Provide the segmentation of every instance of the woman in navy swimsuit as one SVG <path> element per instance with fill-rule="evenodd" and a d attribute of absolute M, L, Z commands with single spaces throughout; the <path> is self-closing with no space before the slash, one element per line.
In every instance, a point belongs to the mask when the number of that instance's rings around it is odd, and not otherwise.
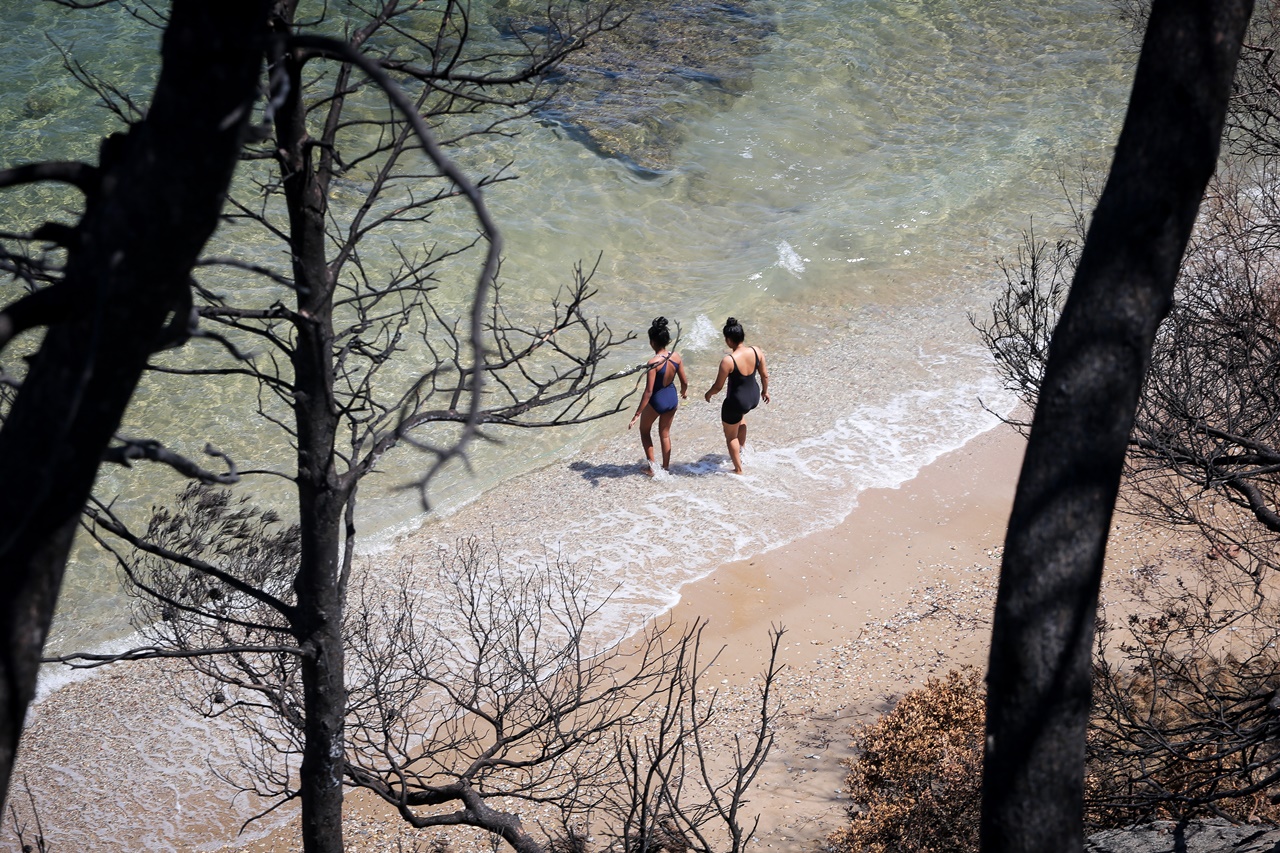
<path fill-rule="evenodd" d="M 645 389 L 638 408 L 629 425 L 628 430 L 640 420 L 642 445 L 649 463 L 646 473 L 652 476 L 655 453 L 651 433 L 652 424 L 657 420 L 662 451 L 662 468 L 669 469 L 671 452 L 670 429 L 680 399 L 687 399 L 688 382 L 684 364 L 680 354 L 666 350 L 670 340 L 667 318 L 659 317 L 653 321 L 648 333 L 650 344 L 655 354 L 648 362 Z M 674 383 L 678 376 L 680 383 L 680 392 L 678 397 Z"/>
<path fill-rule="evenodd" d="M 715 383 L 704 395 L 708 402 L 728 383 L 728 391 L 721 409 L 722 425 L 735 474 L 742 474 L 741 451 L 747 440 L 746 413 L 755 408 L 762 398 L 766 404 L 771 400 L 768 392 L 769 378 L 763 352 L 753 346 L 749 347 L 744 344 L 745 334 L 743 327 L 735 318 L 729 317 L 723 329 L 725 342 L 731 353 L 722 358 Z M 760 375 L 760 385 L 756 386 L 756 373 Z"/>

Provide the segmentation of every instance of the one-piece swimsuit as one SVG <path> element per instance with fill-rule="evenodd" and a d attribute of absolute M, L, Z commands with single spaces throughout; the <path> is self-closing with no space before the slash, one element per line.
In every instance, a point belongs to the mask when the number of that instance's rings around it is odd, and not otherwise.
<path fill-rule="evenodd" d="M 743 374 L 738 367 L 736 360 L 731 353 L 730 357 L 733 362 L 733 370 L 728 377 L 728 388 L 725 400 L 722 404 L 721 417 L 723 423 L 733 425 L 741 422 L 746 413 L 758 406 L 760 398 L 760 390 L 755 377 L 759 369 L 759 355 L 755 348 L 751 347 L 752 352 L 756 355 L 756 368 L 748 375 Z"/>
<path fill-rule="evenodd" d="M 664 414 L 675 410 L 679 403 L 679 396 L 674 384 L 677 370 L 673 368 L 669 381 L 664 385 L 660 385 L 666 374 L 666 368 L 671 362 L 672 353 L 668 353 L 663 361 L 653 368 L 656 372 L 654 379 L 654 389 L 651 394 L 649 404 L 657 414 Z"/>

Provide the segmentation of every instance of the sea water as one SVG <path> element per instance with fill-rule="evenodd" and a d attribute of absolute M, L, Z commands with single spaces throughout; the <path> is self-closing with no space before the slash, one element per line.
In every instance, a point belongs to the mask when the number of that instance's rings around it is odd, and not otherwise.
<path fill-rule="evenodd" d="M 671 473 L 644 477 L 638 435 L 626 427 L 638 395 L 615 417 L 569 429 L 493 434 L 502 441 L 474 448 L 471 470 L 451 469 L 431 485 L 434 513 L 424 514 L 417 491 L 401 488 L 428 460 L 402 447 L 362 489 L 360 571 L 374 572 L 468 534 L 489 537 L 515 563 L 565 559 L 591 563 L 601 589 L 615 590 L 598 628 L 620 637 L 677 600 L 681 586 L 732 559 L 748 557 L 841 522 L 867 488 L 897 487 L 934 459 L 989 428 L 1011 405 L 967 318 L 984 311 L 1003 280 L 996 261 L 1011 252 L 1031 216 L 1047 231 L 1063 208 L 1059 173 L 1104 168 L 1120 126 L 1133 60 L 1128 37 L 1104 0 L 1011 3 L 982 0 L 834 0 L 779 3 L 767 51 L 755 57 L 750 88 L 719 110 L 690 113 L 671 169 L 654 175 L 596 155 L 556 126 L 525 122 L 517 136 L 472 153 L 472 166 L 510 159 L 521 179 L 495 186 L 486 197 L 505 235 L 505 286 L 523 306 L 550 299 L 578 261 L 599 259 L 592 310 L 619 333 L 637 333 L 618 363 L 638 363 L 650 355 L 644 332 L 655 315 L 677 321 L 692 388 L 675 419 Z M 5 165 L 37 159 L 90 158 L 111 117 L 73 82 L 49 36 L 91 68 L 143 91 L 154 70 L 157 34 L 120 10 L 71 13 L 48 4 L 10 4 L 0 9 L 7 50 L 0 54 L 0 154 Z M 178 737 L 147 744 L 173 757 L 53 767 L 47 777 L 71 787 L 163 789 L 150 838 L 128 832 L 126 815 L 65 817 L 58 843 L 94 847 L 125 838 L 147 849 L 212 845 L 220 832 L 229 839 L 244 816 L 222 800 L 191 794 L 200 781 L 165 775 L 199 739 L 185 722 Z M 233 391 L 208 387 L 195 393 L 157 381 L 142 387 L 128 417 L 133 428 L 179 446 L 214 442 L 244 458 L 280 450 Z M 729 475 L 717 405 L 701 401 L 724 350 L 720 329 L 728 314 L 739 318 L 768 359 L 772 401 L 750 414 L 745 477 Z M 50 646 L 56 652 L 129 644 L 128 604 L 110 561 L 82 542 L 68 573 Z M 99 491 L 141 504 L 162 501 L 181 484 L 159 472 L 127 477 L 107 470 Z M 10 222 L 69 201 L 55 188 L 11 194 Z M 161 818 L 186 796 L 188 821 Z"/>

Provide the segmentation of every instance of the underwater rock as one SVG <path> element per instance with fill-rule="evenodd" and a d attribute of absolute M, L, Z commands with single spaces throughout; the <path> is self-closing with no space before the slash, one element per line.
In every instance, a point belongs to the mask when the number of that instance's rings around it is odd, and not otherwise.
<path fill-rule="evenodd" d="M 26 94 L 23 104 L 21 114 L 24 119 L 36 119 L 45 118 L 68 104 L 71 100 L 75 90 L 61 84 L 42 84 Z"/>
<path fill-rule="evenodd" d="M 622 4 L 629 17 L 618 29 L 596 35 L 585 48 L 570 55 L 550 79 L 549 99 L 536 111 L 540 119 L 564 128 L 573 137 L 601 155 L 619 159 L 641 172 L 658 173 L 671 170 L 688 121 L 728 109 L 735 98 L 750 89 L 754 57 L 768 50 L 768 41 L 777 29 L 769 0 L 745 0 L 735 3 L 682 0 L 663 2 L 640 1 Z M 517 0 L 498 0 L 491 11 L 493 26 L 512 36 L 547 36 L 545 5 Z"/>

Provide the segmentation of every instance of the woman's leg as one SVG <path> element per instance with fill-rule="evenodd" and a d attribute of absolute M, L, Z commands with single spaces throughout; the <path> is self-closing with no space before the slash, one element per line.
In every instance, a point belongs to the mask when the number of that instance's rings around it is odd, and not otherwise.
<path fill-rule="evenodd" d="M 722 424 L 730 457 L 734 468 L 734 473 L 739 474 L 743 473 L 740 450 L 741 446 L 739 439 L 739 430 L 740 424 L 727 424 L 722 422 Z"/>
<path fill-rule="evenodd" d="M 659 435 L 662 453 L 662 466 L 664 470 L 669 470 L 671 453 L 670 429 L 674 419 L 675 410 L 661 414 L 659 418 Z"/>
<path fill-rule="evenodd" d="M 655 457 L 651 431 L 654 422 L 658 417 L 657 413 L 650 406 L 646 406 L 641 414 L 640 425 L 640 435 L 645 454 L 650 464 L 645 471 L 650 476 L 654 475 L 652 468 Z"/>
<path fill-rule="evenodd" d="M 747 426 L 744 418 L 738 425 L 737 432 L 737 436 L 740 449 L 745 447 L 747 440 Z"/>

